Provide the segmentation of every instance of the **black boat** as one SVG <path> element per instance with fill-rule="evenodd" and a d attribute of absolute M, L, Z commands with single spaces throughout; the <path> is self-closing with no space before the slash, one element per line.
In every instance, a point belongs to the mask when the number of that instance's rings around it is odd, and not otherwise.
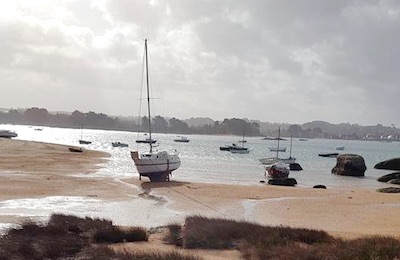
<path fill-rule="evenodd" d="M 322 157 L 336 157 L 340 154 L 338 153 L 319 153 L 318 155 Z"/>

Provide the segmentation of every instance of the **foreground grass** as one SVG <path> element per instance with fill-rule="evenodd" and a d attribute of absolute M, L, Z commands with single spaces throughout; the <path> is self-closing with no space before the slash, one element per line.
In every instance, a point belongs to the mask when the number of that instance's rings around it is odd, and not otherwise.
<path fill-rule="evenodd" d="M 175 223 L 168 226 L 170 233 L 168 237 L 168 241 L 187 248 L 218 249 L 236 249 L 241 252 L 243 259 L 360 259 L 400 259 L 400 241 L 393 238 L 376 236 L 353 240 L 343 240 L 335 238 L 322 231 L 284 227 L 274 227 L 262 226 L 246 222 L 242 222 L 220 219 L 213 219 L 197 216 L 187 217 L 183 228 L 179 229 Z"/>
<path fill-rule="evenodd" d="M 322 231 L 284 227 L 273 227 L 263 226 L 252 223 L 221 219 L 215 219 L 198 216 L 186 217 L 184 225 L 174 223 L 167 226 L 168 234 L 164 237 L 165 241 L 176 246 L 176 248 L 191 249 L 232 249 L 239 250 L 243 259 L 356 259 L 400 259 L 400 241 L 393 238 L 375 236 L 352 240 L 344 240 L 335 238 Z M 148 231 L 140 227 L 123 228 L 113 225 L 111 221 L 99 219 L 83 218 L 57 214 L 52 216 L 46 225 L 41 225 L 32 222 L 23 224 L 21 228 L 9 230 L 0 240 L 0 259 L 62 259 L 66 260 L 79 259 L 83 260 L 92 259 L 118 259 L 123 260 L 127 259 L 182 260 L 196 260 L 201 258 L 173 250 L 169 252 L 160 252 L 155 249 L 148 252 L 125 250 L 114 251 L 109 245 L 113 243 L 148 241 Z"/>
<path fill-rule="evenodd" d="M 148 241 L 148 233 L 146 229 L 137 227 L 123 229 L 113 225 L 111 221 L 99 219 L 83 218 L 72 216 L 56 214 L 51 216 L 49 222 L 45 225 L 40 225 L 36 223 L 26 223 L 17 229 L 10 229 L 0 240 L 0 259 L 83 259 L 161 259 L 165 260 L 172 259 L 192 260 L 198 258 L 192 258 L 185 256 L 181 256 L 174 252 L 162 255 L 156 252 L 144 253 L 117 253 L 107 247 L 108 244 L 114 243 L 144 241 Z"/>

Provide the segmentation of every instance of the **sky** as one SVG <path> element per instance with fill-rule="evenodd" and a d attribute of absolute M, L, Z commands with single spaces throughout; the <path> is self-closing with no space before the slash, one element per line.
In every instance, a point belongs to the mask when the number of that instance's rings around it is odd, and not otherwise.
<path fill-rule="evenodd" d="M 86 0 L 14 0 L 0 2 L 0 108 L 45 108 L 49 111 L 90 111 L 118 116 L 137 116 L 144 113 L 140 106 L 143 95 L 143 65 L 144 39 L 148 39 L 151 101 L 155 104 L 153 114 L 184 119 L 195 117 L 209 117 L 215 120 L 227 118 L 245 118 L 275 123 L 300 124 L 316 120 L 338 123 L 369 125 L 379 124 L 400 126 L 400 83 L 400 0 L 338 0 L 332 1 L 310 0 Z"/>

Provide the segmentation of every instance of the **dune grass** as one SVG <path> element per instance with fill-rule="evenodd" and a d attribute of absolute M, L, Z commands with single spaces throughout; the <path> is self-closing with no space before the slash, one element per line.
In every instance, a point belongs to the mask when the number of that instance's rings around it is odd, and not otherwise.
<path fill-rule="evenodd" d="M 240 251 L 243 259 L 350 259 L 400 259 L 400 241 L 396 239 L 388 237 L 373 236 L 354 240 L 344 240 L 332 237 L 323 231 L 296 228 L 263 226 L 252 223 L 221 219 L 215 219 L 198 216 L 187 217 L 180 235 L 175 233 L 174 237 L 182 237 L 179 243 L 185 248 L 195 249 L 199 248 L 204 249 L 236 249 Z M 178 232 L 178 228 L 173 225 L 168 227 L 171 233 Z"/>

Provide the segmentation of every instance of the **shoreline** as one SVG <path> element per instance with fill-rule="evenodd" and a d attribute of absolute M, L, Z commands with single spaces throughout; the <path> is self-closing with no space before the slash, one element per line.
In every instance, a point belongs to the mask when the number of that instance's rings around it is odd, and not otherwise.
<path fill-rule="evenodd" d="M 281 187 L 264 184 L 246 185 L 231 185 L 173 181 L 162 183 L 152 183 L 134 178 L 90 177 L 108 160 L 109 154 L 102 152 L 86 150 L 82 153 L 73 153 L 67 150 L 69 146 L 0 138 L 0 144 L 3 148 L 0 152 L 0 174 L 2 185 L 0 192 L 0 205 L 8 200 L 27 199 L 41 199 L 51 197 L 79 197 L 93 199 L 107 205 L 95 207 L 94 214 L 119 217 L 135 218 L 139 221 L 148 221 L 150 225 L 159 214 L 166 214 L 165 223 L 177 222 L 182 223 L 187 215 L 199 215 L 216 218 L 226 218 L 273 226 L 287 226 L 323 230 L 335 236 L 353 238 L 369 235 L 400 236 L 400 222 L 397 218 L 400 214 L 400 194 L 391 194 L 379 193 L 372 189 L 344 188 L 315 189 L 300 187 Z M 7 213 L 0 206 L 0 222 L 7 223 L 14 221 L 19 223 L 27 218 Z M 83 213 L 91 213 L 89 207 L 82 209 Z M 113 214 L 113 206 L 118 207 Z M 40 207 L 36 212 L 42 213 Z"/>

